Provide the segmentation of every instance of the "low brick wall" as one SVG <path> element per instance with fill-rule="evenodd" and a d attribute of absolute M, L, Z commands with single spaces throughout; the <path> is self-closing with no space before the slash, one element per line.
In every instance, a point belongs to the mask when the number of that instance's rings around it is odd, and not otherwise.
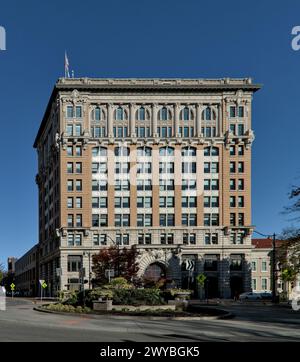
<path fill-rule="evenodd" d="M 127 310 L 130 311 L 135 311 L 139 310 L 140 311 L 149 310 L 153 311 L 158 310 L 175 310 L 176 305 L 154 305 L 156 306 L 146 305 L 135 306 L 129 305 L 113 305 L 112 308 L 117 311 Z"/>

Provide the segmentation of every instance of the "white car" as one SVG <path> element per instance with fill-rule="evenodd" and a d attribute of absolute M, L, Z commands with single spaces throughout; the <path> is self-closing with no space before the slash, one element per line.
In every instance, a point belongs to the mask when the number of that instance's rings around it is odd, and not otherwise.
<path fill-rule="evenodd" d="M 261 294 L 252 292 L 247 292 L 240 294 L 239 299 L 242 300 L 261 300 L 262 298 Z"/>

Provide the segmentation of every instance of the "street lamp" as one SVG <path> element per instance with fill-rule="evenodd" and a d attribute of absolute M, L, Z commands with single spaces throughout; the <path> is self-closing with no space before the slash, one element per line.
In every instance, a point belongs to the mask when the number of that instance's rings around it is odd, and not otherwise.
<path fill-rule="evenodd" d="M 89 263 L 89 267 L 88 269 L 89 273 L 88 278 L 89 289 L 91 289 L 91 258 L 90 260 L 91 252 L 89 251 L 85 251 L 83 254 L 83 256 L 88 256 Z"/>
<path fill-rule="evenodd" d="M 120 254 L 119 253 L 120 249 L 119 247 L 120 245 L 108 235 L 106 235 L 108 239 L 109 238 L 112 241 L 115 246 L 117 246 L 117 275 L 119 278 L 120 270 L 120 263 L 119 258 Z"/>

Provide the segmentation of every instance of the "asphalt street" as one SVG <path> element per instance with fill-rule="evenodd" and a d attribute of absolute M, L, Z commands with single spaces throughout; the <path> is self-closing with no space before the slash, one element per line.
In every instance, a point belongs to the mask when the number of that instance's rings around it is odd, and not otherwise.
<path fill-rule="evenodd" d="M 189 321 L 134 319 L 127 317 L 120 318 L 106 317 L 92 318 L 88 316 L 69 316 L 37 312 L 33 310 L 34 305 L 32 301 L 23 299 L 16 299 L 7 298 L 7 311 L 0 311 L 0 341 L 65 341 L 116 342 L 120 341 L 145 342 L 206 341 L 300 341 L 300 311 L 296 312 L 290 308 L 260 305 L 243 305 L 236 303 L 222 308 L 234 313 L 236 318 L 223 320 L 199 320 Z"/>

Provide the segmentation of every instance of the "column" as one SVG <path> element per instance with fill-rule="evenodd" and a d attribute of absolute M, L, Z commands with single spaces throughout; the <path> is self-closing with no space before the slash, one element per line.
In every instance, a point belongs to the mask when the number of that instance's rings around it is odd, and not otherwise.
<path fill-rule="evenodd" d="M 153 145 L 152 152 L 152 206 L 154 211 L 155 209 L 155 212 L 153 212 L 153 217 L 152 219 L 153 227 L 159 227 L 159 149 L 158 145 Z"/>
<path fill-rule="evenodd" d="M 157 133 L 157 118 L 158 104 L 153 104 L 152 107 L 152 136 L 155 137 L 156 137 Z"/>
<path fill-rule="evenodd" d="M 107 113 L 107 121 L 108 137 L 112 137 L 114 136 L 113 133 L 113 104 L 109 103 L 111 104 L 108 104 Z"/>
<path fill-rule="evenodd" d="M 201 108 L 200 104 L 196 104 L 196 131 L 197 137 L 200 137 L 201 135 L 201 112 L 202 108 Z"/>
<path fill-rule="evenodd" d="M 181 192 L 182 176 L 182 164 L 181 149 L 181 145 L 177 145 L 175 146 L 174 167 L 174 183 L 175 191 L 174 189 L 175 203 L 174 207 L 175 213 L 175 226 L 177 227 L 181 227 L 182 225 L 182 202 L 181 198 L 182 190 Z"/>
<path fill-rule="evenodd" d="M 175 127 L 174 131 L 174 135 L 175 137 L 179 137 L 179 122 L 180 108 L 180 104 L 178 103 L 176 103 L 174 109 L 175 107 L 174 111 L 175 117 L 175 123 L 174 127 Z"/>
<path fill-rule="evenodd" d="M 135 137 L 136 136 L 135 127 L 135 117 L 136 105 L 133 103 L 131 103 L 130 106 L 130 135 L 131 137 Z"/>

